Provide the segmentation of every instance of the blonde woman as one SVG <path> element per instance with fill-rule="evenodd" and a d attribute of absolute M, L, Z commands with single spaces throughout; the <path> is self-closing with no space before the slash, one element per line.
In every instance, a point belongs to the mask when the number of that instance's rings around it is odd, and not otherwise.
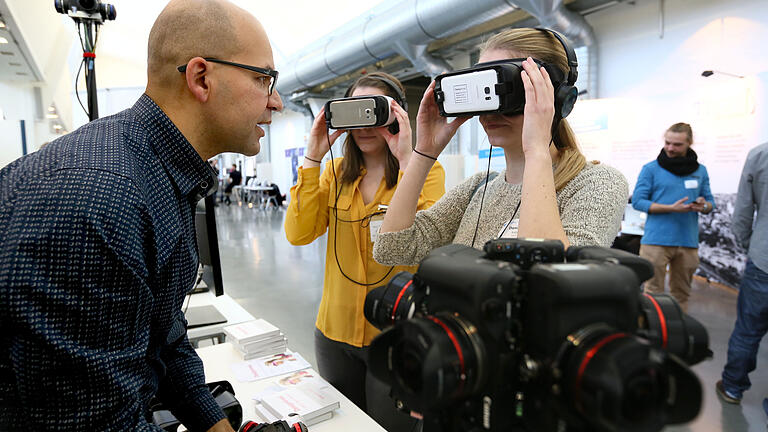
<path fill-rule="evenodd" d="M 611 167 L 586 161 L 566 120 L 561 120 L 553 138 L 551 133 L 555 109 L 554 88 L 546 70 L 534 63 L 534 59 L 553 65 L 567 75 L 569 71 L 566 53 L 561 43 L 548 31 L 524 28 L 507 30 L 494 36 L 481 48 L 480 62 L 525 58 L 521 75 L 526 99 L 523 115 L 486 114 L 478 116 L 490 143 L 504 150 L 506 168 L 489 182 L 483 199 L 484 172 L 474 175 L 450 191 L 430 209 L 417 212 L 416 206 L 418 193 L 434 161 L 466 118 L 458 118 L 451 122 L 440 116 L 434 97 L 434 83 L 425 91 L 417 118 L 417 141 L 414 154 L 389 207 L 374 249 L 374 259 L 383 264 L 416 264 L 433 249 L 453 242 L 481 248 L 486 241 L 499 237 L 559 239 L 566 245 L 592 245 L 609 246 L 617 234 L 628 194 L 628 185 L 623 175 Z M 553 145 L 553 140 L 561 143 L 560 150 Z"/>

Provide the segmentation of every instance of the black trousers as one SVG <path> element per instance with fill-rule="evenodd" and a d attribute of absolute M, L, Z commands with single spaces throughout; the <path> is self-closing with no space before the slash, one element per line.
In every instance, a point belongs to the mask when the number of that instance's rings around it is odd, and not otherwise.
<path fill-rule="evenodd" d="M 414 432 L 419 430 L 419 420 L 413 418 L 396 408 L 394 400 L 389 397 L 390 390 L 389 386 L 373 377 L 368 370 L 368 347 L 359 348 L 329 339 L 315 328 L 315 353 L 320 375 L 389 432 Z"/>

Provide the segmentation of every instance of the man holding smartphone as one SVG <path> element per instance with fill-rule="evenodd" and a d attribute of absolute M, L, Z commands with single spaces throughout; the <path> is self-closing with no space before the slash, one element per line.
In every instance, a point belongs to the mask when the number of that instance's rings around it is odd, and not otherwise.
<path fill-rule="evenodd" d="M 635 209 L 648 213 L 644 234 L 641 241 L 640 256 L 650 260 L 654 267 L 654 277 L 645 283 L 645 289 L 650 292 L 662 294 L 665 290 L 665 280 L 668 264 L 670 272 L 670 293 L 686 312 L 691 289 L 692 277 L 699 264 L 698 251 L 698 213 L 707 214 L 714 209 L 714 199 L 710 190 L 708 173 L 705 167 L 698 163 L 696 154 L 692 148 L 692 128 L 687 123 L 678 123 L 671 126 L 664 134 L 665 144 L 656 160 L 645 165 L 641 171 L 632 196 L 632 204 Z"/>
<path fill-rule="evenodd" d="M 198 263 L 194 224 L 195 202 L 215 191 L 218 179 L 206 160 L 223 151 L 257 155 L 264 132 L 258 125 L 271 122 L 271 111 L 282 109 L 282 102 L 274 87 L 277 75 L 269 41 L 260 23 L 247 12 L 223 0 L 174 0 L 160 13 L 149 36 L 148 83 L 146 91 L 131 109 L 90 123 L 0 170 L 0 336 L 0 430 L 160 430 L 147 421 L 150 401 L 156 396 L 190 431 L 233 431 L 205 384 L 202 363 L 187 339 L 182 303 L 193 284 Z"/>

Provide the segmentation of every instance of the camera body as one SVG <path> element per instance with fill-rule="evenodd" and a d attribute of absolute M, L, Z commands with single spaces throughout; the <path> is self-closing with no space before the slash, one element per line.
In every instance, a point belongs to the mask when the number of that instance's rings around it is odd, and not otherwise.
<path fill-rule="evenodd" d="M 54 0 L 54 7 L 58 13 L 65 14 L 74 19 L 89 20 L 101 23 L 107 20 L 115 20 L 116 16 L 116 10 L 113 5 L 105 3 L 99 0 Z"/>
<path fill-rule="evenodd" d="M 669 296 L 647 296 L 641 293 L 638 274 L 621 260 L 640 260 L 599 248 L 573 248 L 565 255 L 560 241 L 505 240 L 486 243 L 485 252 L 455 244 L 436 249 L 422 261 L 416 274 L 400 273 L 386 286 L 371 291 L 366 298 L 365 315 L 372 324 L 385 330 L 372 342 L 369 354 L 371 373 L 391 386 L 391 396 L 406 409 L 424 414 L 424 431 L 639 431 L 660 430 L 665 424 L 689 421 L 697 415 L 701 404 L 701 384 L 680 357 L 693 364 L 709 353 L 706 331 L 693 319 L 685 316 Z M 499 255 L 499 245 L 504 250 L 517 252 Z M 599 259 L 583 258 L 594 255 L 611 257 Z"/>
<path fill-rule="evenodd" d="M 358 96 L 333 99 L 327 102 L 325 106 L 325 116 L 328 127 L 334 129 L 346 129 L 373 128 L 385 126 L 390 126 L 390 132 L 394 134 L 399 131 L 396 118 L 391 108 L 392 97 L 380 95 L 372 95 L 370 96 Z"/>

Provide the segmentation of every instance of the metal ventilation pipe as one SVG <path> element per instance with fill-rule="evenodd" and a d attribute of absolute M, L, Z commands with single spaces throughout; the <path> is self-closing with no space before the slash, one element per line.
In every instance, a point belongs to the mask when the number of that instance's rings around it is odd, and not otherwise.
<path fill-rule="evenodd" d="M 540 22 L 542 26 L 553 29 L 563 34 L 576 46 L 586 46 L 588 55 L 587 62 L 587 78 L 586 82 L 588 93 L 591 98 L 597 98 L 597 91 L 598 87 L 597 78 L 598 54 L 597 39 L 592 28 L 583 16 L 568 9 L 564 5 L 562 0 L 514 0 L 515 4 L 521 9 L 526 11 Z"/>
<path fill-rule="evenodd" d="M 503 15 L 516 9 L 510 0 L 474 0 L 470 2 L 463 0 L 400 0 L 384 7 L 375 8 L 370 15 L 359 17 L 288 59 L 285 65 L 281 65 L 282 72 L 277 91 L 287 96 L 294 92 L 311 87 L 375 62 L 399 54 L 411 61 L 415 68 L 427 76 L 434 76 L 450 68 L 444 60 L 435 58 L 427 52 L 426 47 L 431 41 L 460 32 L 477 24 Z"/>

